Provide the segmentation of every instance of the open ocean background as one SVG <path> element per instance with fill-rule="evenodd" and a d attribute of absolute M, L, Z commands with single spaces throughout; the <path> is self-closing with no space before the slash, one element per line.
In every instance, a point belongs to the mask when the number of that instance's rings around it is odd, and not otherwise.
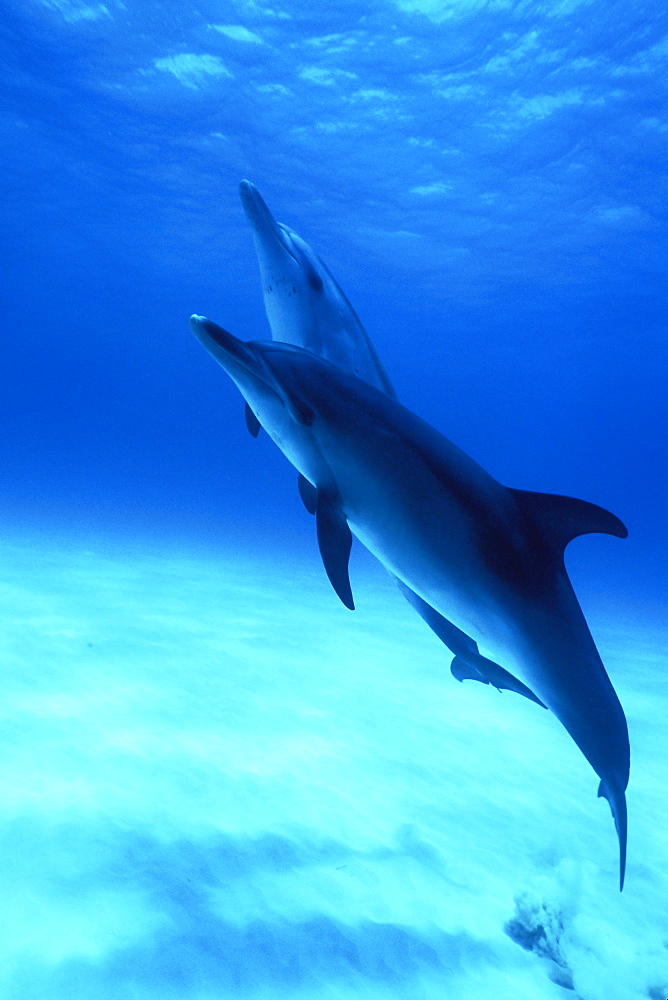
<path fill-rule="evenodd" d="M 5 1000 L 397 1000 L 555 1000 L 664 1000 L 668 995 L 668 684 L 666 671 L 668 376 L 668 6 L 612 0 L 367 0 L 234 2 L 3 0 L 0 10 L 1 299 L 0 494 L 0 999 Z M 353 550 L 354 615 L 336 600 L 319 562 L 313 524 L 297 496 L 295 473 L 264 433 L 254 442 L 245 429 L 241 396 L 188 331 L 189 314 L 203 313 L 245 340 L 269 337 L 252 238 L 237 193 L 244 176 L 255 182 L 273 212 L 320 252 L 363 320 L 402 402 L 435 425 L 506 485 L 583 497 L 613 510 L 630 528 L 628 540 L 588 535 L 568 547 L 568 569 L 629 722 L 632 752 L 627 887 L 617 890 L 617 842 L 607 802 L 596 800 L 597 778 L 555 719 L 514 695 L 452 680 L 447 653 L 359 544 Z"/>

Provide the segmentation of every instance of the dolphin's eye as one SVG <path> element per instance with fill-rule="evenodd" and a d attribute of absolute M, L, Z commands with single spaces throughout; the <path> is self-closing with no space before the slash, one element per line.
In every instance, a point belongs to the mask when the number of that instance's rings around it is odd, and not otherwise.
<path fill-rule="evenodd" d="M 315 291 L 321 291 L 323 287 L 323 282 L 319 274 L 310 262 L 306 258 L 303 262 L 303 266 L 310 288 Z"/>
<path fill-rule="evenodd" d="M 314 421 L 314 414 L 310 407 L 303 403 L 301 403 L 296 406 L 296 416 L 299 423 L 305 426 L 311 426 Z"/>

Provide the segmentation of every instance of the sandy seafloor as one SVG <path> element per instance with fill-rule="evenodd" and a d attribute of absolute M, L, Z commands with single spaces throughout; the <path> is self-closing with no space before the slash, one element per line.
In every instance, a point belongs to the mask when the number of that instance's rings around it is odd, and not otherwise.
<path fill-rule="evenodd" d="M 589 622 L 627 713 L 632 738 L 629 859 L 625 891 L 617 892 L 617 842 L 606 802 L 596 799 L 597 778 L 554 718 L 522 698 L 451 678 L 446 654 L 373 561 L 357 554 L 352 576 L 358 611 L 349 614 L 331 593 L 317 560 L 269 549 L 262 555 L 111 538 L 67 540 L 28 535 L 2 541 L 2 811 L 0 996 L 5 1000 L 284 998 L 518 1000 L 575 997 L 585 1000 L 663 1000 L 668 994 L 668 850 L 666 793 L 668 684 L 662 664 L 665 635 L 651 608 L 587 600 Z"/>

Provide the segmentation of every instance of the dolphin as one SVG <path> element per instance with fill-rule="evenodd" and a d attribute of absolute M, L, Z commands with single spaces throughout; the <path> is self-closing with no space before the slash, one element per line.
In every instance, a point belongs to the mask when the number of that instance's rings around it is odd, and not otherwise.
<path fill-rule="evenodd" d="M 273 339 L 305 348 L 346 371 L 356 374 L 391 397 L 397 398 L 392 384 L 359 317 L 325 263 L 296 232 L 276 220 L 256 187 L 248 179 L 240 182 L 240 197 L 251 228 L 260 270 L 265 308 Z M 403 595 L 441 641 L 456 656 L 451 665 L 453 676 L 460 681 L 471 679 L 495 686 L 499 690 L 512 690 L 542 705 L 533 694 L 497 664 L 481 656 L 474 640 L 437 612 L 400 581 L 396 580 Z M 255 438 L 262 424 L 247 401 L 245 409 L 247 427 Z M 300 476 L 298 484 L 301 497 L 309 512 L 315 512 L 307 482 Z"/>
<path fill-rule="evenodd" d="M 396 394 L 365 329 L 349 301 L 324 262 L 300 236 L 284 224 L 277 222 L 256 187 L 248 179 L 240 183 L 240 197 L 251 228 L 260 270 L 264 303 L 273 339 L 302 347 L 344 369 L 354 373 L 391 396 Z"/>
<path fill-rule="evenodd" d="M 587 532 L 602 532 L 625 538 L 628 530 L 614 514 L 584 500 L 506 488 L 444 436 L 384 392 L 301 348 L 275 342 L 242 342 L 204 317 L 191 317 L 192 332 L 232 378 L 276 444 L 299 471 L 315 511 L 318 542 L 327 575 L 343 603 L 353 608 L 348 566 L 353 533 L 404 586 L 481 647 L 484 656 L 513 668 L 512 675 L 557 717 L 600 778 L 598 794 L 609 801 L 619 841 L 619 887 L 623 888 L 626 858 L 627 820 L 625 793 L 629 778 L 630 750 L 625 714 L 603 665 L 566 572 L 563 550 L 570 540 Z"/>

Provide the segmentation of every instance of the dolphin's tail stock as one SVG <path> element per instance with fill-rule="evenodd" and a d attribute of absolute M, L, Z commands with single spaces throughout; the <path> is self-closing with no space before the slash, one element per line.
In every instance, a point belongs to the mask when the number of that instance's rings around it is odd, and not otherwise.
<path fill-rule="evenodd" d="M 625 787 L 615 775 L 601 780 L 598 792 L 598 797 L 603 797 L 608 800 L 619 840 L 620 876 L 620 891 L 622 891 L 624 884 L 626 861 L 627 837 L 627 810 L 625 794 Z"/>

